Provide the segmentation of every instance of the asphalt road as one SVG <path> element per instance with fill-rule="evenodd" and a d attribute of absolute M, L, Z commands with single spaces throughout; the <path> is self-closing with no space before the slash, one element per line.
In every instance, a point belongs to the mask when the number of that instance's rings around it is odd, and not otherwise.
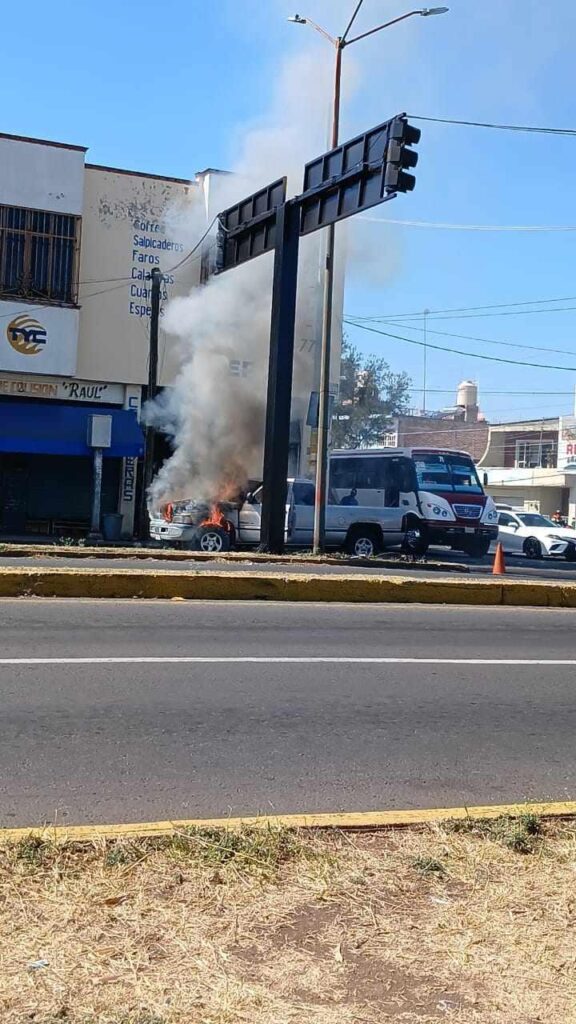
<path fill-rule="evenodd" d="M 0 601 L 0 826 L 58 823 L 121 822 L 238 814 L 378 810 L 576 798 L 574 612 L 569 610 L 227 603 L 69 601 L 45 600 Z M 545 664 L 563 658 L 568 664 Z"/>
<path fill-rule="evenodd" d="M 400 575 L 430 575 L 432 570 L 424 563 L 414 565 L 405 561 L 398 561 L 396 568 L 342 564 L 263 562 L 213 560 L 207 561 L 134 558 L 77 557 L 63 554 L 35 556 L 0 555 L 0 566 L 30 568 L 94 568 L 99 569 L 114 568 L 161 572 L 165 571 L 224 572 L 303 573 L 337 574 L 346 573 Z M 570 563 L 560 559 L 530 560 L 522 556 L 506 555 L 507 574 L 518 579 L 547 579 L 576 583 L 576 563 Z M 474 560 L 459 552 L 437 549 L 429 553 L 427 563 L 439 562 L 469 567 L 469 576 L 482 578 L 491 575 L 493 556 Z"/>

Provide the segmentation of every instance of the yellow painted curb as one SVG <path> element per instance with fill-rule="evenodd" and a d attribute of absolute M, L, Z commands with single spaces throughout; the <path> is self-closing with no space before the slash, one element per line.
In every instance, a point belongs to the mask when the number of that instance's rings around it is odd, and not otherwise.
<path fill-rule="evenodd" d="M 124 598 L 168 599 L 177 597 L 194 600 L 259 600 L 303 602 L 382 603 L 411 603 L 496 606 L 501 605 L 550 607 L 576 607 L 576 584 L 568 585 L 549 581 L 527 582 L 497 579 L 479 580 L 350 574 L 282 574 L 278 573 L 169 571 L 153 572 L 137 569 L 2 568 L 0 572 L 0 597 Z"/>
<path fill-rule="evenodd" d="M 68 826 L 48 826 L 41 828 L 28 828 L 0 829 L 0 843 L 18 842 L 31 837 L 60 842 L 83 842 L 106 838 L 142 838 L 169 835 L 187 828 L 221 828 L 226 829 L 280 827 L 304 829 L 318 829 L 363 830 L 424 825 L 447 821 L 471 819 L 494 819 L 505 815 L 515 817 L 528 813 L 544 817 L 567 817 L 576 815 L 576 802 L 548 802 L 413 810 L 304 814 L 229 818 L 195 819 L 126 824 Z"/>

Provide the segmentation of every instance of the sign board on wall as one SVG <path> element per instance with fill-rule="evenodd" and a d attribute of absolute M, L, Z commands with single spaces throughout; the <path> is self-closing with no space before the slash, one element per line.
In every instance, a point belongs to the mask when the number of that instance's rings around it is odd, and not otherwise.
<path fill-rule="evenodd" d="M 69 376 L 74 376 L 76 371 L 79 317 L 79 310 L 57 306 L 41 306 L 21 304 L 10 302 L 0 302 L 0 369 L 25 374 L 29 373 Z"/>
<path fill-rule="evenodd" d="M 41 377 L 0 374 L 0 396 L 49 399 L 50 400 L 110 404 L 122 406 L 124 404 L 125 390 L 125 385 L 91 381 L 75 380 L 64 378 Z"/>
<path fill-rule="evenodd" d="M 557 463 L 558 469 L 564 469 L 568 466 L 576 466 L 576 416 L 566 416 L 560 418 L 558 444 L 558 459 Z"/>
<path fill-rule="evenodd" d="M 185 259 L 207 226 L 199 189 L 192 183 L 89 166 L 86 168 L 80 275 L 81 341 L 77 373 L 84 378 L 145 384 L 147 377 L 148 339 L 151 306 L 151 271 L 157 267 L 163 274 L 161 295 L 159 376 L 161 384 L 173 380 L 179 366 L 176 342 L 165 334 L 162 327 L 164 307 L 170 298 L 186 295 L 199 280 L 200 259 Z M 189 222 L 193 214 L 197 227 L 191 227 Z"/>

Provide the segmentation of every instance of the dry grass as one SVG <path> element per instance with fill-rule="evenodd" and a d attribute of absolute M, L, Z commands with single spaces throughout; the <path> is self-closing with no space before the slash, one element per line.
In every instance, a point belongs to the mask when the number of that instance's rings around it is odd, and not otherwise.
<path fill-rule="evenodd" d="M 58 846 L 32 839 L 0 850 L 0 1019 L 3 1024 L 331 1024 L 424 1024 L 445 1020 L 453 1024 L 569 1024 L 576 1021 L 575 918 L 576 826 L 568 824 L 545 825 L 526 819 L 372 834 L 298 833 L 274 829 L 236 833 L 200 830 L 160 840 Z"/>

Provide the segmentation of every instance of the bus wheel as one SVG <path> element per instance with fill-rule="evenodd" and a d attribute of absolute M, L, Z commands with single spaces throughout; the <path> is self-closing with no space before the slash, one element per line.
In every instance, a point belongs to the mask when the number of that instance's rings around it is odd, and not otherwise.
<path fill-rule="evenodd" d="M 402 548 L 405 553 L 416 556 L 426 554 L 429 546 L 429 541 L 427 531 L 425 525 L 418 520 L 409 520 L 406 526 Z"/>
<path fill-rule="evenodd" d="M 357 526 L 350 530 L 347 536 L 345 544 L 345 549 L 348 554 L 357 557 L 369 558 L 381 552 L 383 547 L 381 535 L 377 529 L 369 526 L 365 527 Z"/>

